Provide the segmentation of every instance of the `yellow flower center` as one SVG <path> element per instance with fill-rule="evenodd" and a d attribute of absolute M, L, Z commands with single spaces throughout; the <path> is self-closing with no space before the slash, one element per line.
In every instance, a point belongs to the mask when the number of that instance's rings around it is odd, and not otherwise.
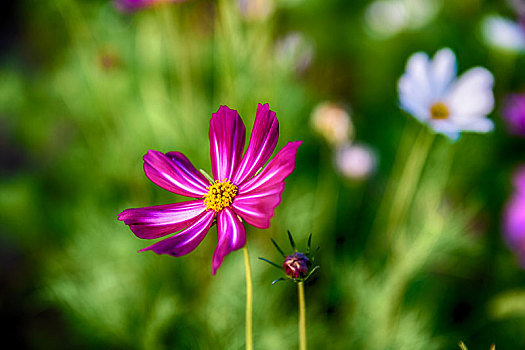
<path fill-rule="evenodd" d="M 207 210 L 213 209 L 217 213 L 224 208 L 230 206 L 234 198 L 237 193 L 237 186 L 230 183 L 230 180 L 215 180 L 215 183 L 207 187 L 208 191 L 208 194 L 204 196 L 204 201 Z"/>
<path fill-rule="evenodd" d="M 432 119 L 442 120 L 446 119 L 449 117 L 450 113 L 448 108 L 447 105 L 441 102 L 436 102 L 438 103 L 433 104 L 430 109 Z"/>

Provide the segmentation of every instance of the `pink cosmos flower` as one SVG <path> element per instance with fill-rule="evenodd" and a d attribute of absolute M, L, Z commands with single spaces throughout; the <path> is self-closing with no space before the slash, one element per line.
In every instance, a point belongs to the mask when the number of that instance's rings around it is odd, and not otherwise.
<path fill-rule="evenodd" d="M 505 205 L 503 217 L 503 226 L 504 238 L 509 248 L 514 252 L 518 259 L 521 266 L 525 269 L 525 166 L 521 166 L 515 173 L 513 177 L 513 182 L 515 189 L 514 193 Z"/>
<path fill-rule="evenodd" d="M 258 172 L 271 157 L 278 140 L 278 122 L 275 112 L 270 111 L 268 104 L 263 105 L 259 103 L 250 142 L 243 156 L 245 144 L 245 127 L 237 111 L 222 105 L 211 118 L 209 133 L 212 172 L 215 183 L 210 183 L 181 152 L 162 153 L 151 149 L 143 158 L 145 175 L 155 184 L 171 192 L 193 198 L 189 201 L 143 208 L 128 209 L 119 214 L 118 219 L 127 224 L 137 237 L 144 239 L 155 239 L 180 231 L 180 232 L 139 251 L 151 250 L 158 254 L 168 254 L 176 257 L 188 254 L 200 244 L 213 224 L 217 222 L 218 242 L 212 261 L 212 274 L 216 273 L 226 255 L 243 247 L 246 242 L 246 233 L 242 221 L 261 229 L 268 228 L 275 209 L 281 201 L 281 195 L 285 186 L 285 178 L 292 173 L 295 167 L 296 152 L 302 141 L 291 142 L 281 149 L 262 171 Z"/>

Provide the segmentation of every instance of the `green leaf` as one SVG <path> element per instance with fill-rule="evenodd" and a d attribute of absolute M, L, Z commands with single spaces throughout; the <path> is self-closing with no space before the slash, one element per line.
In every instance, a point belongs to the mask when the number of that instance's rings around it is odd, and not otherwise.
<path fill-rule="evenodd" d="M 274 239 L 272 237 L 271 240 L 272 242 L 276 248 L 280 253 L 283 257 L 287 257 L 286 256 L 282 250 L 278 245 Z"/>
<path fill-rule="evenodd" d="M 320 269 L 320 266 L 315 266 L 304 279 L 304 281 L 308 280 L 313 274 L 313 273 L 319 269 Z"/>
<path fill-rule="evenodd" d="M 279 278 L 273 281 L 272 284 L 273 285 L 277 283 L 278 282 L 285 280 L 286 279 L 282 277 L 280 278 Z"/>
<path fill-rule="evenodd" d="M 283 270 L 282 269 L 280 266 L 273 262 L 261 257 L 259 257 L 259 259 L 266 262 L 279 269 L 279 270 Z"/>
<path fill-rule="evenodd" d="M 289 230 L 287 231 L 289 240 L 292 247 L 294 251 L 294 252 L 298 252 L 297 251 L 294 240 L 293 239 L 291 232 Z"/>
<path fill-rule="evenodd" d="M 311 246 L 311 242 L 312 234 L 310 234 L 308 238 L 307 248 L 306 250 L 306 254 L 309 254 L 310 252 Z"/>

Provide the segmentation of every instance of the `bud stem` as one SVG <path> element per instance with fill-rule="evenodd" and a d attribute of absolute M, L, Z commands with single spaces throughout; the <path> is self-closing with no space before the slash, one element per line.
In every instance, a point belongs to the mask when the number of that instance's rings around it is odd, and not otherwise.
<path fill-rule="evenodd" d="M 304 282 L 301 281 L 297 283 L 298 289 L 299 316 L 299 350 L 307 350 L 306 337 L 306 324 L 305 305 L 304 286 Z"/>
<path fill-rule="evenodd" d="M 253 307 L 253 288 L 248 248 L 246 244 L 243 248 L 244 262 L 245 266 L 246 278 L 246 329 L 245 338 L 246 350 L 253 350 L 253 323 L 252 319 Z"/>

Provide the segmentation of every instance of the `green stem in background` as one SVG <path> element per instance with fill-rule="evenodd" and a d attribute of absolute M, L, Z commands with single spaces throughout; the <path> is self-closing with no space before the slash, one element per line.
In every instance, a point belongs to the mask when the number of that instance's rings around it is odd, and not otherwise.
<path fill-rule="evenodd" d="M 252 317 L 253 311 L 253 287 L 251 270 L 249 258 L 249 252 L 246 244 L 243 248 L 244 260 L 246 275 L 246 331 L 245 335 L 246 341 L 246 350 L 253 350 L 253 321 Z"/>
<path fill-rule="evenodd" d="M 403 171 L 406 160 L 404 155 L 408 153 L 412 147 L 414 135 L 417 130 L 423 126 L 418 123 L 407 120 L 403 129 L 394 159 L 393 165 L 389 175 L 388 181 L 386 186 L 372 225 L 371 232 L 374 237 L 384 237 L 384 225 L 388 216 L 395 190 Z"/>
<path fill-rule="evenodd" d="M 297 282 L 298 292 L 298 299 L 299 319 L 298 323 L 299 333 L 299 350 L 307 350 L 306 331 L 306 324 L 305 305 L 304 286 L 304 282 Z"/>
<path fill-rule="evenodd" d="M 216 78 L 218 83 L 218 96 L 214 96 L 215 100 L 221 101 L 225 96 L 231 103 L 235 104 L 240 102 L 238 98 L 238 92 L 236 88 L 235 80 L 238 73 L 235 69 L 235 64 L 239 58 L 236 56 L 243 53 L 245 49 L 242 45 L 244 41 L 240 34 L 242 31 L 240 28 L 239 18 L 235 16 L 236 10 L 232 8 L 235 4 L 229 0 L 219 0 L 217 7 L 217 18 L 215 26 L 215 36 L 214 38 L 216 46 L 214 54 L 218 62 L 216 67 L 220 67 L 218 75 Z"/>
<path fill-rule="evenodd" d="M 425 127 L 422 127 L 415 141 L 411 151 L 407 159 L 402 173 L 399 179 L 398 184 L 391 203 L 389 216 L 387 222 L 385 232 L 389 241 L 391 242 L 395 231 L 399 228 L 399 226 L 403 221 L 409 208 L 422 172 L 435 137 L 434 133 L 430 133 Z"/>

